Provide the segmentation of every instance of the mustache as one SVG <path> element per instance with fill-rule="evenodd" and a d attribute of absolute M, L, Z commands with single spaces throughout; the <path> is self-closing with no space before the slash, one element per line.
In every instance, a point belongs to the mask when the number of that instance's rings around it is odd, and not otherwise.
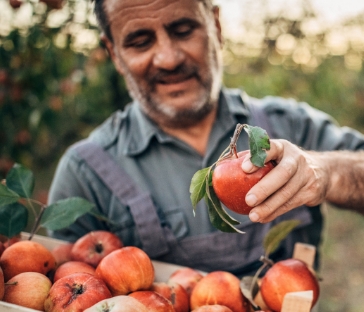
<path fill-rule="evenodd" d="M 172 79 L 177 76 L 182 78 L 183 79 L 192 77 L 196 77 L 199 81 L 200 80 L 200 76 L 198 72 L 198 68 L 195 66 L 189 66 L 185 64 L 181 64 L 174 69 L 172 70 L 158 69 L 158 71 L 154 73 L 150 76 L 148 80 L 153 84 L 163 82 L 170 81 L 168 80 Z"/>

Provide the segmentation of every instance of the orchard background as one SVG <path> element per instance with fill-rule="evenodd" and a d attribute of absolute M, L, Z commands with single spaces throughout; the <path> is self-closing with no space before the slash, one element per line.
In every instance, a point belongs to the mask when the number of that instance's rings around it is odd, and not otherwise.
<path fill-rule="evenodd" d="M 122 109 L 130 100 L 123 80 L 115 71 L 99 41 L 99 35 L 91 0 L 0 0 L 0 179 L 4 179 L 10 167 L 17 162 L 33 170 L 36 177 L 36 198 L 46 202 L 48 188 L 59 157 L 70 144 L 84 137 L 116 109 Z M 294 98 L 306 102 L 334 116 L 341 125 L 353 127 L 364 133 L 364 12 L 342 22 L 334 27 L 325 27 L 307 0 L 302 0 L 299 14 L 291 15 L 286 9 L 274 14 L 264 10 L 264 0 L 259 0 L 254 4 L 262 6 L 259 16 L 242 12 L 242 19 L 238 26 L 241 37 L 226 39 L 224 45 L 224 82 L 226 86 L 242 88 L 252 96 L 261 97 L 268 94 Z M 323 243 L 321 295 L 318 312 L 355 312 L 364 310 L 364 273 L 363 269 L 364 251 L 361 239 L 364 235 L 364 218 L 352 213 L 325 206 L 326 219 L 325 238 Z M 223 29 L 225 33 L 230 29 Z"/>

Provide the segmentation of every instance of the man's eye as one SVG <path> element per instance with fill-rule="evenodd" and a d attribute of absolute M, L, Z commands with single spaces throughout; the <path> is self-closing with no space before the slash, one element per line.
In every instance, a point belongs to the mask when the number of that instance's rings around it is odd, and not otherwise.
<path fill-rule="evenodd" d="M 151 44 L 152 40 L 149 36 L 143 36 L 135 38 L 134 39 L 128 42 L 127 42 L 126 46 L 129 47 L 140 49 L 146 48 Z"/>
<path fill-rule="evenodd" d="M 182 37 L 186 37 L 192 33 L 194 29 L 194 27 L 190 25 L 185 24 L 177 26 L 174 30 L 174 34 L 177 36 Z"/>

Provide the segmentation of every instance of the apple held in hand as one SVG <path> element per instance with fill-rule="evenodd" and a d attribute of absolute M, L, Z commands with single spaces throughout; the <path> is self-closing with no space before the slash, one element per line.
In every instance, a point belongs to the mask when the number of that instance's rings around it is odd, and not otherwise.
<path fill-rule="evenodd" d="M 6 283 L 5 288 L 5 292 L 4 296 L 3 301 L 32 309 L 43 311 L 44 309 L 44 303 L 51 288 L 52 284 L 48 277 L 43 274 L 36 272 L 25 272 L 17 275 L 13 277 Z"/>
<path fill-rule="evenodd" d="M 79 238 L 73 245 L 71 252 L 71 256 L 72 260 L 81 261 L 85 262 L 91 265 L 96 268 L 100 262 L 102 258 L 109 254 L 113 251 L 123 247 L 123 244 L 119 237 L 108 231 L 104 231 L 100 230 L 90 232 Z"/>
<path fill-rule="evenodd" d="M 150 288 L 154 281 L 155 276 L 154 267 L 150 258 L 143 250 L 137 247 L 129 246 L 118 249 L 103 258 L 96 269 L 96 276 L 103 280 L 107 285 L 113 295 L 114 296 L 121 295 L 125 295 L 138 290 L 146 290 Z"/>
<path fill-rule="evenodd" d="M 47 312 L 81 312 L 99 302 L 112 296 L 105 283 L 100 279 L 88 273 L 74 273 L 60 279 L 53 284 L 44 303 L 44 310 Z"/>
<path fill-rule="evenodd" d="M 276 263 L 269 269 L 261 281 L 260 290 L 263 300 L 270 309 L 274 311 L 281 311 L 283 300 L 285 295 L 290 292 L 306 291 L 311 290 L 313 291 L 313 297 L 312 308 L 318 300 L 319 294 L 319 284 L 317 278 L 303 261 L 296 259 L 286 259 L 288 260 L 283 260 Z"/>
<path fill-rule="evenodd" d="M 237 153 L 238 158 L 232 157 L 228 159 L 225 159 L 217 163 L 212 176 L 212 184 L 215 192 L 220 201 L 228 208 L 233 211 L 240 214 L 247 215 L 252 208 L 245 203 L 245 198 L 249 190 L 270 171 L 275 166 L 270 161 L 253 173 L 246 173 L 242 170 L 241 165 L 249 151 L 249 150 Z"/>
<path fill-rule="evenodd" d="M 51 252 L 41 244 L 33 241 L 26 240 L 17 242 L 10 246 L 5 249 L 0 259 L 0 265 L 3 269 L 5 280 L 6 281 L 19 274 L 25 272 L 37 272 L 46 275 L 54 272 L 55 266 L 55 259 Z"/>

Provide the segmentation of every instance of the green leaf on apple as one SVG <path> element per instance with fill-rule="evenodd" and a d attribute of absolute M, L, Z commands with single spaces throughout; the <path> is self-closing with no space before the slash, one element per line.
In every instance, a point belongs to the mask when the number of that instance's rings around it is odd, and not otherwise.
<path fill-rule="evenodd" d="M 18 234 L 26 228 L 28 220 L 28 212 L 27 208 L 19 203 L 13 203 L 11 204 L 0 207 L 0 220 L 2 220 L 0 223 L 0 234 L 10 238 Z"/>
<path fill-rule="evenodd" d="M 35 180 L 32 171 L 19 164 L 15 164 L 8 173 L 6 179 L 6 184 L 8 188 L 15 192 L 20 196 L 24 198 L 30 198 L 34 189 Z"/>
<path fill-rule="evenodd" d="M 2 184 L 0 184 L 0 207 L 2 206 L 11 204 L 17 202 L 20 198 L 20 196 L 15 192 L 11 190 L 6 186 Z"/>
<path fill-rule="evenodd" d="M 265 251 L 265 254 L 267 257 L 272 253 L 278 248 L 280 243 L 286 238 L 288 234 L 296 228 L 301 222 L 300 220 L 293 219 L 291 220 L 282 221 L 271 228 L 265 236 L 263 242 L 263 247 Z"/>
<path fill-rule="evenodd" d="M 249 138 L 249 144 L 251 156 L 251 162 L 255 165 L 259 167 L 263 167 L 265 163 L 266 155 L 266 150 L 270 150 L 270 140 L 268 134 L 263 128 L 246 125 L 245 124 L 244 129 L 248 134 Z"/>
<path fill-rule="evenodd" d="M 206 190 L 207 184 L 210 179 L 209 175 L 211 175 L 211 171 L 210 167 L 207 167 L 196 172 L 192 178 L 189 190 L 191 194 L 190 198 L 193 206 L 195 208 L 198 202 L 203 199 L 206 193 Z"/>
<path fill-rule="evenodd" d="M 67 227 L 73 223 L 81 216 L 89 212 L 93 209 L 94 205 L 88 201 L 82 198 L 76 197 L 66 199 L 57 201 L 56 203 L 52 204 L 46 208 L 41 218 L 40 226 L 41 226 L 50 230 L 58 230 Z"/>

